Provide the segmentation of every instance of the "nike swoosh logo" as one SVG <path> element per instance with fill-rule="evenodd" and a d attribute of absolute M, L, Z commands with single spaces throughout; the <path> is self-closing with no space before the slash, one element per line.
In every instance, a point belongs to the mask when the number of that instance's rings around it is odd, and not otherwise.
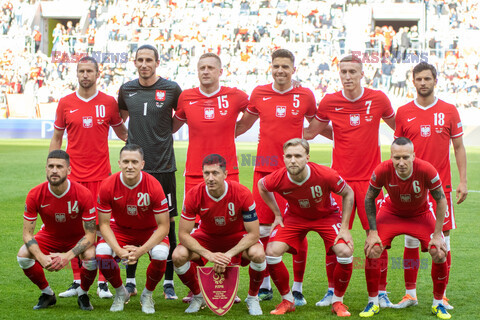
<path fill-rule="evenodd" d="M 139 92 L 133 92 L 135 93 L 131 93 L 130 92 L 129 97 L 131 97 L 137 94 Z"/>
<path fill-rule="evenodd" d="M 273 97 L 263 97 L 263 101 L 266 101 L 272 98 Z"/>
<path fill-rule="evenodd" d="M 345 108 L 341 107 L 343 108 L 337 108 L 336 106 L 335 111 L 339 111 Z"/>
<path fill-rule="evenodd" d="M 201 211 L 207 211 L 210 209 L 208 208 L 200 208 Z"/>
<path fill-rule="evenodd" d="M 51 204 L 48 204 L 44 205 L 40 205 L 41 208 L 44 208 L 50 205 Z"/>
<path fill-rule="evenodd" d="M 118 197 L 114 197 L 114 199 L 115 201 L 120 199 L 124 197 L 122 196 Z"/>
<path fill-rule="evenodd" d="M 437 279 L 441 281 L 446 279 L 447 277 L 446 275 L 445 277 L 441 277 L 440 279 L 440 277 Z"/>
<path fill-rule="evenodd" d="M 188 103 L 191 105 L 192 105 L 198 102 L 199 101 L 193 101 L 192 103 L 192 101 Z"/>
<path fill-rule="evenodd" d="M 291 191 L 287 192 L 283 192 L 283 195 L 286 195 L 291 193 L 294 191 Z"/>
<path fill-rule="evenodd" d="M 417 118 L 415 117 L 413 118 L 411 118 L 407 119 L 407 122 L 410 122 L 414 120 L 415 119 Z"/>
<path fill-rule="evenodd" d="M 389 186 L 392 187 L 397 187 L 399 185 L 393 185 L 389 183 Z"/>
<path fill-rule="evenodd" d="M 76 109 L 74 110 L 70 110 L 70 113 L 73 113 L 79 110 L 80 109 Z"/>

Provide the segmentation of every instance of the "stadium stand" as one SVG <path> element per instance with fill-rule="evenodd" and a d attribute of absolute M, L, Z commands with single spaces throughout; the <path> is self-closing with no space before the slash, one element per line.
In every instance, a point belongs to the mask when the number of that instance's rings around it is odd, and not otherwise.
<path fill-rule="evenodd" d="M 435 65 L 439 73 L 438 92 L 440 97 L 462 108 L 479 108 L 480 47 L 474 39 L 479 38 L 478 1 L 467 0 L 463 1 L 356 1 L 344 0 L 304 1 L 266 1 L 172 0 L 168 1 L 126 0 L 85 1 L 81 3 L 82 12 L 54 23 L 42 14 L 51 3 L 33 0 L 15 1 L 1 0 L 0 22 L 4 40 L 11 44 L 0 48 L 0 116 L 12 116 L 24 112 L 12 112 L 13 105 L 6 113 L 7 94 L 32 94 L 37 107 L 29 117 L 45 116 L 50 114 L 43 106 L 57 101 L 62 96 L 74 90 L 76 63 L 71 63 L 75 54 L 87 52 L 100 60 L 102 73 L 99 82 L 100 89 L 114 96 L 123 82 L 136 77 L 131 54 L 142 43 L 152 43 L 159 49 L 161 61 L 159 75 L 177 80 L 183 89 L 196 86 L 195 65 L 201 53 L 212 51 L 220 55 L 224 64 L 223 84 L 240 88 L 249 93 L 257 84 L 269 81 L 269 61 L 272 50 L 281 47 L 292 49 L 297 57 L 297 79 L 314 91 L 317 99 L 340 88 L 336 67 L 339 58 L 351 50 L 367 57 L 365 65 L 365 84 L 369 87 L 384 90 L 397 107 L 415 95 L 411 81 L 411 67 L 422 58 Z M 411 8 L 410 13 L 419 7 L 424 15 L 415 20 L 398 22 L 382 20 L 376 16 L 378 12 L 394 5 Z M 36 53 L 33 38 L 35 28 L 43 32 L 40 50 Z M 384 63 L 368 61 L 372 55 L 384 56 Z M 52 55 L 50 48 L 54 47 L 59 53 Z"/>

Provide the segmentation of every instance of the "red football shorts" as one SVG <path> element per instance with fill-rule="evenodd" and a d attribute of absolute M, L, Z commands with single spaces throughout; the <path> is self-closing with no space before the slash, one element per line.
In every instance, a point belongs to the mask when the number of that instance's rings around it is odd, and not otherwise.
<path fill-rule="evenodd" d="M 428 251 L 428 245 L 435 228 L 436 219 L 432 211 L 427 210 L 411 214 L 419 214 L 414 216 L 404 217 L 395 215 L 391 209 L 384 206 L 382 206 L 379 211 L 376 220 L 378 233 L 383 245 L 388 250 L 391 246 L 391 242 L 396 236 L 404 234 L 417 238 L 420 241 L 422 253 Z"/>
<path fill-rule="evenodd" d="M 77 181 L 77 183 L 78 183 L 85 187 L 91 192 L 95 207 L 96 209 L 98 203 L 97 199 L 100 186 L 103 180 L 99 180 L 101 181 L 95 181 L 85 182 Z M 98 212 L 96 212 L 96 225 L 98 226 L 99 223 L 98 218 Z"/>
<path fill-rule="evenodd" d="M 184 193 L 184 197 L 190 189 L 203 182 L 204 182 L 204 180 L 203 176 L 185 176 Z M 235 174 L 228 174 L 226 180 L 234 181 L 239 182 L 239 174 L 237 173 Z M 197 225 L 200 220 L 199 216 L 196 216 L 195 221 Z"/>
<path fill-rule="evenodd" d="M 287 243 L 291 248 L 287 251 L 292 254 L 297 254 L 298 250 L 300 247 L 301 243 L 309 231 L 314 231 L 318 233 L 324 242 L 326 252 L 329 252 L 334 243 L 341 225 L 342 217 L 338 214 L 331 214 L 323 218 L 315 220 L 311 220 L 291 214 L 288 211 L 284 217 L 284 228 L 279 225 L 273 230 L 270 236 L 269 242 L 277 241 Z"/>
<path fill-rule="evenodd" d="M 38 244 L 40 249 L 44 254 L 48 255 L 51 253 L 55 253 L 59 252 L 60 253 L 67 252 L 73 248 L 84 235 L 81 235 L 77 237 L 69 238 L 60 238 L 54 234 L 48 233 L 43 230 L 39 230 L 39 231 L 34 237 Z"/>
<path fill-rule="evenodd" d="M 369 230 L 369 226 L 368 221 L 366 214 L 365 207 L 365 199 L 369 186 L 369 181 L 346 181 L 349 186 L 351 187 L 354 192 L 354 202 L 349 224 L 349 229 L 352 229 L 355 216 L 355 210 L 356 210 L 364 230 Z M 342 211 L 342 196 L 334 193 L 331 193 L 334 199 L 337 203 Z M 381 202 L 383 198 L 383 191 L 381 191 L 379 195 L 375 200 L 376 205 L 378 210 Z"/>
<path fill-rule="evenodd" d="M 441 231 L 446 231 L 454 229 L 456 229 L 456 221 L 454 215 L 454 209 L 452 201 L 452 193 L 450 192 L 446 192 L 444 191 L 447 202 L 447 206 L 445 214 L 445 217 L 443 225 L 443 230 Z M 433 211 L 434 212 L 435 212 L 437 203 L 436 202 L 433 198 L 429 192 L 429 203 Z"/>
<path fill-rule="evenodd" d="M 120 227 L 113 222 L 111 222 L 111 228 L 115 236 L 118 243 L 122 247 L 128 245 L 140 246 L 147 242 L 151 236 L 156 230 L 157 228 L 137 230 L 138 229 L 129 229 Z M 167 235 L 161 242 L 169 246 L 169 240 Z M 104 243 L 106 242 L 102 237 L 97 243 Z"/>
<path fill-rule="evenodd" d="M 191 236 L 198 241 L 201 246 L 207 249 L 212 252 L 226 252 L 238 244 L 243 237 L 248 233 L 242 232 L 232 234 L 224 235 L 211 235 L 207 234 L 200 229 L 196 229 L 191 235 Z M 234 257 L 233 256 L 230 265 L 236 265 L 240 264 L 245 265 L 242 261 L 242 253 L 240 253 Z M 201 257 L 204 266 L 208 262 L 205 258 Z"/>
<path fill-rule="evenodd" d="M 261 197 L 258 190 L 258 181 L 269 174 L 271 174 L 267 172 L 260 172 L 254 171 L 254 177 L 252 190 L 253 198 L 255 202 L 256 206 L 256 211 L 260 224 L 272 224 L 275 219 L 275 215 L 265 203 Z M 274 192 L 274 196 L 281 213 L 284 213 L 286 208 L 287 202 L 283 197 L 278 194 L 279 193 Z"/>

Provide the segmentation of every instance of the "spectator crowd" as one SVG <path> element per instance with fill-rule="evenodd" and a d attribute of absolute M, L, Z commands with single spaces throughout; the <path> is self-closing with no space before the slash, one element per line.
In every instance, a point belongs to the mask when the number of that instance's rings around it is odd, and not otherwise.
<path fill-rule="evenodd" d="M 121 55 L 122 59 L 102 59 L 99 88 L 115 97 L 121 84 L 135 77 L 132 53 L 142 43 L 151 43 L 159 49 L 161 63 L 158 72 L 163 77 L 175 79 L 184 89 L 196 86 L 196 63 L 199 56 L 208 51 L 216 53 L 222 58 L 224 73 L 221 80 L 224 85 L 238 87 L 248 93 L 258 84 L 269 82 L 269 58 L 272 51 L 282 47 L 292 50 L 297 58 L 296 78 L 314 91 L 318 101 L 326 94 L 342 89 L 337 74 L 338 59 L 347 53 L 348 35 L 344 20 L 348 5 L 343 1 L 273 1 L 250 0 L 235 1 L 203 0 L 107 0 L 90 2 L 86 27 L 69 21 L 64 25 L 58 23 L 52 33 L 52 51 L 66 53 L 70 58 L 79 53 L 111 53 Z M 384 90 L 398 106 L 414 96 L 410 67 L 422 60 L 434 64 L 439 73 L 437 91 L 441 97 L 461 108 L 479 107 L 479 91 L 480 65 L 478 49 L 460 50 L 457 33 L 479 29 L 478 12 L 478 1 L 425 0 L 428 31 L 422 40 L 417 25 L 402 26 L 396 30 L 391 26 L 368 26 L 365 32 L 365 47 L 358 51 L 364 58 L 365 83 L 367 87 Z M 27 6 L 37 5 L 36 1 L 17 1 L 1 0 L 0 22 L 4 36 L 27 35 L 31 44 L 20 52 L 10 48 L 0 48 L 0 106 L 5 104 L 5 94 L 18 93 L 34 93 L 39 103 L 54 102 L 76 88 L 75 63 L 54 59 L 50 52 L 38 50 L 34 37 L 39 27 L 25 25 L 22 14 Z M 376 53 L 380 58 L 375 61 L 369 59 Z M 442 27 L 451 30 L 447 34 Z"/>

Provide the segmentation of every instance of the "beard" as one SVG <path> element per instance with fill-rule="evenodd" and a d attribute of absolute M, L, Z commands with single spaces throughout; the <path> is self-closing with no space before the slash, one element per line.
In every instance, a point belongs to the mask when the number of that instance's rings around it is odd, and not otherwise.
<path fill-rule="evenodd" d="M 422 93 L 421 90 L 417 89 L 417 94 L 422 97 L 427 97 L 431 95 L 433 93 L 434 89 L 432 86 L 432 88 L 427 91 L 428 92 Z"/>
<path fill-rule="evenodd" d="M 89 83 L 85 85 L 80 81 L 79 83 L 80 87 L 82 87 L 84 89 L 88 89 L 92 87 L 95 83 L 93 82 L 89 82 Z"/>
<path fill-rule="evenodd" d="M 303 171 L 305 167 L 306 166 L 300 167 L 301 166 L 297 166 L 295 167 L 287 167 L 287 171 L 288 171 L 290 175 L 297 175 Z"/>
<path fill-rule="evenodd" d="M 66 176 L 64 177 L 60 177 L 58 180 L 54 181 L 53 180 L 51 177 L 47 176 L 47 179 L 51 186 L 57 187 L 58 186 L 62 184 L 66 181 L 67 177 Z"/>

